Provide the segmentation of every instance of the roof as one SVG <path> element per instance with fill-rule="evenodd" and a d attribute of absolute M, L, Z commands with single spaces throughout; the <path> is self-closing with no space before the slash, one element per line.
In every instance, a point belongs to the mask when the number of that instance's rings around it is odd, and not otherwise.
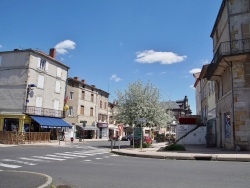
<path fill-rule="evenodd" d="M 63 63 L 59 61 L 54 58 L 53 58 L 47 54 L 41 51 L 36 50 L 29 48 L 31 49 L 26 49 L 22 50 L 16 49 L 12 51 L 4 51 L 0 52 L 0 54 L 3 53 L 18 53 L 27 52 L 31 52 L 44 57 L 49 59 L 50 60 L 59 64 L 62 66 L 63 66 L 68 69 L 70 68 L 64 64 Z"/>
<path fill-rule="evenodd" d="M 161 102 L 162 106 L 167 109 L 180 109 L 180 108 L 176 102 L 174 101 L 165 101 L 167 102 L 163 101 L 165 102 Z"/>

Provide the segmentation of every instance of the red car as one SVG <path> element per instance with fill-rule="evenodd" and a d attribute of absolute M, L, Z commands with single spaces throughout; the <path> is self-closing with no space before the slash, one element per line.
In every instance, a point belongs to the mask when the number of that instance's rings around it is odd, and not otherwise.
<path fill-rule="evenodd" d="M 147 136 L 144 136 L 143 143 L 152 144 L 152 142 L 153 142 L 151 138 Z M 137 145 L 135 144 L 140 144 L 140 138 L 135 138 L 135 140 L 134 144 Z M 130 145 L 133 145 L 133 137 L 130 142 Z"/>

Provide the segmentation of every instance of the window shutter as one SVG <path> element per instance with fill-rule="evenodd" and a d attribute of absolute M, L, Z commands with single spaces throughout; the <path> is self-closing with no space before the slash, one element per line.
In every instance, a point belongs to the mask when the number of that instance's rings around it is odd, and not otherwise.
<path fill-rule="evenodd" d="M 36 97 L 36 107 L 42 107 L 42 97 Z"/>
<path fill-rule="evenodd" d="M 46 60 L 45 67 L 45 71 L 48 72 L 48 64 L 49 64 Z"/>
<path fill-rule="evenodd" d="M 58 100 L 54 100 L 54 108 L 55 110 L 59 110 L 59 101 Z"/>
<path fill-rule="evenodd" d="M 41 88 L 43 89 L 44 87 L 44 76 L 40 75 L 38 77 L 38 86 L 36 87 Z"/>
<path fill-rule="evenodd" d="M 39 56 L 37 59 L 37 68 L 40 68 L 41 58 Z"/>
<path fill-rule="evenodd" d="M 60 91 L 60 81 L 56 81 L 55 90 L 55 92 L 59 93 Z"/>
<path fill-rule="evenodd" d="M 61 77 L 62 71 L 60 67 L 57 67 L 57 77 Z"/>

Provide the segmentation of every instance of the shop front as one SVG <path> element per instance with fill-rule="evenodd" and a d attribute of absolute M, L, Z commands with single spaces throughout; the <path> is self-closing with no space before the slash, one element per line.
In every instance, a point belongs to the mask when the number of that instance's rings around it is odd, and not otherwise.
<path fill-rule="evenodd" d="M 97 122 L 97 126 L 99 130 L 98 138 L 101 139 L 108 139 L 108 124 L 106 123 L 101 122 Z"/>

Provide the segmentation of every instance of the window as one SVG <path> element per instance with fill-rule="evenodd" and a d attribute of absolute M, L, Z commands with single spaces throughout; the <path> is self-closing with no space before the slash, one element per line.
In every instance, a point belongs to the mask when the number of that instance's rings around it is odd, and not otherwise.
<path fill-rule="evenodd" d="M 48 70 L 48 62 L 47 64 L 46 60 L 42 59 L 39 57 L 37 59 L 37 68 L 39 69 L 47 72 Z"/>
<path fill-rule="evenodd" d="M 58 112 L 59 108 L 59 100 L 54 100 L 54 116 L 57 117 L 59 116 L 59 110 Z"/>
<path fill-rule="evenodd" d="M 71 91 L 70 92 L 69 99 L 72 100 L 73 98 L 73 93 L 75 92 Z"/>
<path fill-rule="evenodd" d="M 102 108 L 102 101 L 100 101 L 100 108 Z"/>
<path fill-rule="evenodd" d="M 43 101 L 42 97 L 37 96 L 36 99 L 36 103 L 35 114 L 37 115 L 41 115 L 42 113 L 42 101 Z"/>
<path fill-rule="evenodd" d="M 91 102 L 94 102 L 94 94 L 91 94 Z"/>
<path fill-rule="evenodd" d="M 85 91 L 82 91 L 81 99 L 85 99 Z"/>
<path fill-rule="evenodd" d="M 59 77 L 60 78 L 62 74 L 62 69 L 59 67 L 57 67 L 57 77 Z"/>
<path fill-rule="evenodd" d="M 82 114 L 83 116 L 84 112 L 84 106 L 81 106 L 80 110 L 80 114 Z"/>
<path fill-rule="evenodd" d="M 107 107 L 107 103 L 105 101 L 104 103 L 104 109 L 108 108 Z"/>
<path fill-rule="evenodd" d="M 56 81 L 55 87 L 55 91 L 56 93 L 60 93 L 60 81 Z"/>
<path fill-rule="evenodd" d="M 90 116 L 93 116 L 93 108 L 91 106 L 90 111 Z"/>
<path fill-rule="evenodd" d="M 40 75 L 38 77 L 38 82 L 37 87 L 43 89 L 44 87 L 44 76 Z"/>
<path fill-rule="evenodd" d="M 74 115 L 74 111 L 72 106 L 70 106 L 69 109 L 69 116 L 73 116 Z"/>

